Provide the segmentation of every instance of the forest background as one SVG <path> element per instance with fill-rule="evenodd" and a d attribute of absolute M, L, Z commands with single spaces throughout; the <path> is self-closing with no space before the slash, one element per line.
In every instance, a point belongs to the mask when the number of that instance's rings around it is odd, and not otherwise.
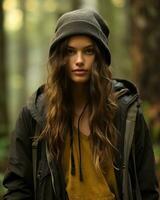
<path fill-rule="evenodd" d="M 99 11 L 106 20 L 109 25 L 111 34 L 110 33 L 109 43 L 112 54 L 112 70 L 114 77 L 129 79 L 136 84 L 139 90 L 141 98 L 143 102 L 143 110 L 150 129 L 153 143 L 156 162 L 157 175 L 160 180 L 160 85 L 160 28 L 159 24 L 160 20 L 160 0 L 67 0 L 0 0 L 0 196 L 5 192 L 2 186 L 2 182 L 7 162 L 9 147 L 10 136 L 15 124 L 19 112 L 22 105 L 26 102 L 28 97 L 45 81 L 47 72 L 46 67 L 49 46 L 52 38 L 56 21 L 64 12 L 83 7 L 93 8 Z"/>

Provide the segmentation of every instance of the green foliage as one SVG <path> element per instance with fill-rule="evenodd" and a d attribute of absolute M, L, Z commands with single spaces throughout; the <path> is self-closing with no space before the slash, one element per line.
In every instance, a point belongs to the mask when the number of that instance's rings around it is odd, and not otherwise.
<path fill-rule="evenodd" d="M 148 111 L 150 107 L 150 105 L 148 101 L 143 101 L 142 106 L 142 107 L 146 121 L 147 121 L 148 124 L 149 122 L 149 118 Z"/>
<path fill-rule="evenodd" d="M 158 117 L 157 119 L 158 115 L 157 113 L 158 109 L 157 111 L 155 106 L 155 109 L 152 104 L 147 101 L 144 101 L 142 105 L 143 110 L 144 114 L 145 117 L 150 129 L 152 138 L 154 143 L 157 143 L 160 137 L 160 122 Z"/>
<path fill-rule="evenodd" d="M 159 183 L 160 185 L 160 145 L 158 144 L 159 145 L 154 145 L 154 152 L 156 164 L 157 178 L 158 176 Z"/>
<path fill-rule="evenodd" d="M 7 137 L 3 137 L 1 138 L 0 139 L 0 170 L 4 171 L 3 170 L 4 167 L 5 169 L 5 167 L 4 164 L 5 166 L 4 162 L 6 162 L 6 158 L 8 153 L 8 142 L 9 144 Z M 0 200 L 5 191 L 5 189 L 2 185 L 3 178 L 4 176 L 3 172 L 0 171 Z"/>
<path fill-rule="evenodd" d="M 0 139 L 0 161 L 4 160 L 7 156 L 8 142 L 9 144 L 8 138 L 7 137 L 3 137 L 1 138 Z"/>
<path fill-rule="evenodd" d="M 2 196 L 5 192 L 5 188 L 2 186 L 2 182 L 3 180 L 4 174 L 1 174 L 0 172 L 0 200 Z"/>

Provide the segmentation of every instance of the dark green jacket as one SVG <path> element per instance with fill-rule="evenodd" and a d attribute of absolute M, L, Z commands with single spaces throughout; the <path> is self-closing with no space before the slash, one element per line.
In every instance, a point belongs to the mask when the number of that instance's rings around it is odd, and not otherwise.
<path fill-rule="evenodd" d="M 158 185 L 155 173 L 155 167 L 153 151 L 150 137 L 139 103 L 138 106 L 138 111 L 134 136 L 132 143 L 132 148 L 129 152 L 129 159 L 124 160 L 124 147 L 127 145 L 128 141 L 124 142 L 124 138 L 127 110 L 133 102 L 138 100 L 138 96 L 136 88 L 128 81 L 114 80 L 113 85 L 115 91 L 119 91 L 120 95 L 118 103 L 118 110 L 115 119 L 115 124 L 118 134 L 120 134 L 117 148 L 119 149 L 119 154 L 117 156 L 115 164 L 118 168 L 115 172 L 118 186 L 119 194 L 121 200 L 159 200 Z M 34 192 L 32 157 L 32 137 L 34 136 L 36 123 L 40 130 L 44 128 L 45 122 L 45 105 L 44 100 L 43 87 L 40 87 L 30 100 L 27 105 L 23 107 L 16 124 L 15 130 L 12 135 L 11 148 L 8 166 L 3 183 L 7 190 L 3 200 L 34 200 L 35 190 Z M 37 158 L 36 191 L 37 200 L 62 200 L 66 199 L 66 196 L 64 180 L 61 169 L 58 163 L 54 161 L 50 162 L 50 170 L 49 168 L 46 156 L 46 150 L 45 141 L 38 144 Z M 123 176 L 124 172 L 128 175 L 125 181 Z"/>

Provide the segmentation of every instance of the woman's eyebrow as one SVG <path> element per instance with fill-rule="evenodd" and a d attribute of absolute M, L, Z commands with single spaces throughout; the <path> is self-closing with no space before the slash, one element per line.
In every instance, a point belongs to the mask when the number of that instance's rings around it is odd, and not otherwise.
<path fill-rule="evenodd" d="M 67 48 L 74 49 L 75 49 L 75 47 L 68 45 L 67 44 Z"/>
<path fill-rule="evenodd" d="M 93 48 L 95 46 L 92 44 L 90 45 L 89 45 L 83 48 Z"/>

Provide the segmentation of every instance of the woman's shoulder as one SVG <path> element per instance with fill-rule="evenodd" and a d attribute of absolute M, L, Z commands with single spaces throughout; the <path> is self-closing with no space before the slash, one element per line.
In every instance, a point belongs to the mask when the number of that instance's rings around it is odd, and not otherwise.
<path fill-rule="evenodd" d="M 118 100 L 118 104 L 121 104 L 128 107 L 130 105 L 135 101 L 139 99 L 139 93 L 137 88 L 135 84 L 130 81 L 123 79 L 113 79 L 113 89 L 116 94 L 116 96 Z"/>
<path fill-rule="evenodd" d="M 31 96 L 28 100 L 26 106 L 26 107 L 29 111 L 31 114 L 31 115 L 37 122 L 42 123 L 44 121 L 45 111 L 45 101 L 44 88 L 45 86 L 43 85 L 39 87 Z"/>
<path fill-rule="evenodd" d="M 125 90 L 129 91 L 126 93 L 128 94 L 137 94 L 139 93 L 136 85 L 134 85 L 136 84 L 128 80 L 124 79 L 113 79 L 112 84 L 113 82 L 113 90 L 116 92 L 126 89 Z"/>

